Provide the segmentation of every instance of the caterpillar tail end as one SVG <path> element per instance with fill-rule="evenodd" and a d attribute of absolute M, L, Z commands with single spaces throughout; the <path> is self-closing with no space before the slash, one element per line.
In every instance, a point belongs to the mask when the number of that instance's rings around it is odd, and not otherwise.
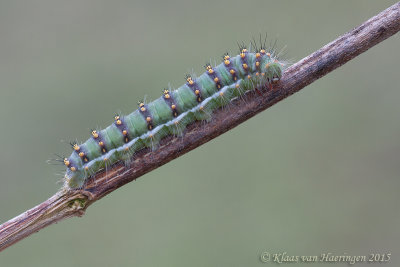
<path fill-rule="evenodd" d="M 67 170 L 64 177 L 64 187 L 72 189 L 82 188 L 85 182 L 87 176 L 85 171 L 84 170 L 80 170 L 72 171 L 69 169 L 67 169 Z"/>

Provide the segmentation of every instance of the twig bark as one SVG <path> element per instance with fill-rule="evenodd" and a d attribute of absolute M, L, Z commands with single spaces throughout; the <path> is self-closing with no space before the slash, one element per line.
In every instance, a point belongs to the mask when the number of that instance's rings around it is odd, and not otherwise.
<path fill-rule="evenodd" d="M 205 125 L 198 123 L 194 123 L 188 127 L 183 138 L 168 137 L 162 140 L 159 148 L 155 151 L 144 150 L 135 155 L 135 160 L 129 168 L 121 164 L 114 165 L 112 169 L 107 171 L 107 178 L 104 172 L 98 174 L 81 190 L 62 190 L 44 202 L 5 223 L 0 226 L 0 251 L 47 226 L 65 218 L 83 215 L 88 206 L 116 189 L 150 171 L 184 154 L 218 136 L 301 89 L 394 34 L 400 30 L 400 1 L 384 11 L 305 58 L 293 65 L 285 71 L 279 84 L 267 92 L 260 95 L 256 93 L 251 93 L 246 96 L 246 101 L 236 100 L 230 108 L 217 111 L 213 116 L 213 120 Z"/>

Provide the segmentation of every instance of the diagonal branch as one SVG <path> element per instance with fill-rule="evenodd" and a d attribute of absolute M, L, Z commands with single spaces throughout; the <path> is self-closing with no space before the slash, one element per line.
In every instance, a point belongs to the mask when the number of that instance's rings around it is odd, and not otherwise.
<path fill-rule="evenodd" d="M 111 192 L 150 171 L 184 154 L 218 136 L 301 89 L 389 37 L 397 33 L 400 29 L 400 1 L 384 11 L 305 58 L 296 63 L 286 70 L 277 86 L 265 93 L 261 90 L 257 93 L 248 93 L 245 101 L 237 99 L 230 108 L 216 111 L 211 122 L 204 125 L 198 122 L 191 124 L 187 129 L 183 138 L 168 137 L 162 140 L 158 149 L 153 152 L 146 148 L 135 155 L 135 160 L 131 166 L 126 167 L 122 164 L 116 164 L 112 169 L 107 171 L 107 177 L 104 172 L 98 174 L 81 190 L 62 190 L 44 202 L 5 223 L 0 226 L 0 251 L 47 226 L 68 217 L 82 216 L 87 207 Z"/>

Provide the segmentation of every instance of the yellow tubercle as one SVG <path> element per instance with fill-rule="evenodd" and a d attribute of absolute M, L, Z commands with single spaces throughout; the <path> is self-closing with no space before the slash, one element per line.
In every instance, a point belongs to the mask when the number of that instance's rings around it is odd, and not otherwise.
<path fill-rule="evenodd" d="M 92 134 L 92 135 L 95 139 L 99 137 L 99 136 L 96 130 L 93 130 L 91 134 Z"/>

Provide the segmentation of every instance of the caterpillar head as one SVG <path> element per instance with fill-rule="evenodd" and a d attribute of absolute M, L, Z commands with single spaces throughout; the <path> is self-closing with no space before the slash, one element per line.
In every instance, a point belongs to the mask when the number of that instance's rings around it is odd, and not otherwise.
<path fill-rule="evenodd" d="M 283 67 L 284 67 L 283 64 L 276 60 L 264 64 L 266 65 L 264 67 L 265 71 L 265 75 L 269 82 L 270 81 L 272 83 L 277 83 L 280 79 L 282 75 Z"/>

